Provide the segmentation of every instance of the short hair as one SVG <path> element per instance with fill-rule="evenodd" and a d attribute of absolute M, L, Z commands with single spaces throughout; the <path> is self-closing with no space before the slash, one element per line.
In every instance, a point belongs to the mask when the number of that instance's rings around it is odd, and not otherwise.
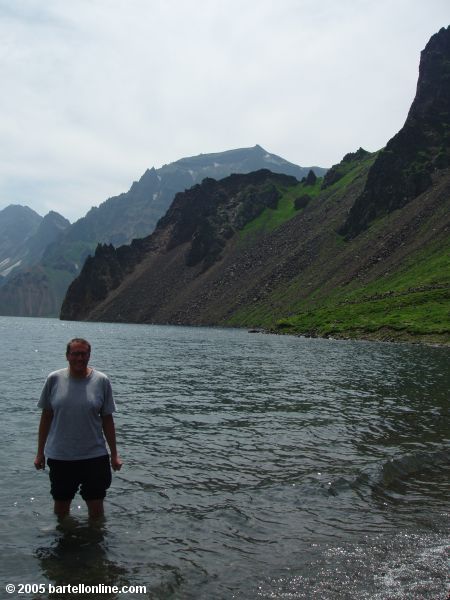
<path fill-rule="evenodd" d="M 82 338 L 72 338 L 67 344 L 66 351 L 66 355 L 70 353 L 71 349 L 71 344 L 74 343 L 81 343 L 87 346 L 90 354 L 91 350 L 91 346 L 89 342 L 86 339 Z"/>

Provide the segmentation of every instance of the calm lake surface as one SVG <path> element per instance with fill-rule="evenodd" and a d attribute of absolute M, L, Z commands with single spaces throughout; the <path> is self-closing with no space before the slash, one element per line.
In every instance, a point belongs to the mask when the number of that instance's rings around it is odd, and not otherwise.
<path fill-rule="evenodd" d="M 450 434 L 449 405 L 449 349 L 406 345 L 307 339 L 254 334 L 239 330 L 61 322 L 57 320 L 0 317 L 1 355 L 1 438 L 2 473 L 0 495 L 2 546 L 0 597 L 47 598 L 45 594 L 6 595 L 6 583 L 147 585 L 147 594 L 129 594 L 121 598 L 190 599 L 417 599 L 444 600 L 448 595 Z M 53 515 L 47 473 L 33 468 L 39 415 L 36 403 L 48 372 L 65 366 L 65 343 L 74 336 L 87 337 L 94 345 L 90 365 L 109 374 L 118 407 L 116 418 L 119 448 L 126 465 L 115 475 L 107 498 L 105 522 L 90 527 L 85 506 L 77 495 L 71 517 L 61 526 Z"/>

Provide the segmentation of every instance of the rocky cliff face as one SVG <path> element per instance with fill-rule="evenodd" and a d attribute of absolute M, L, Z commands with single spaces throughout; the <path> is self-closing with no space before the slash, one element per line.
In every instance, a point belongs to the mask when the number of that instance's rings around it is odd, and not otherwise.
<path fill-rule="evenodd" d="M 421 55 L 416 95 L 403 128 L 393 137 L 379 154 L 369 174 L 365 188 L 351 209 L 348 218 L 340 231 L 348 238 L 354 237 L 366 229 L 373 220 L 402 207 L 431 187 L 433 173 L 450 165 L 450 27 L 442 29 L 431 38 Z"/>

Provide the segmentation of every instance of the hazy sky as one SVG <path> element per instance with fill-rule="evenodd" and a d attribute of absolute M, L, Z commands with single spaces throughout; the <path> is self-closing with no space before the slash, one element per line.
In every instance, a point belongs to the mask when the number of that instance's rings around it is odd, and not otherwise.
<path fill-rule="evenodd" d="M 0 0 L 1 87 L 0 102 L 0 209 L 12 203 L 29 205 L 42 215 L 53 209 L 72 220 L 84 215 L 90 207 L 124 191 L 150 167 L 159 167 L 182 157 L 260 144 L 267 150 L 302 166 L 330 166 L 361 146 L 371 151 L 381 148 L 402 126 L 415 93 L 420 53 L 432 35 L 450 22 L 449 0 L 107 0 Z"/>

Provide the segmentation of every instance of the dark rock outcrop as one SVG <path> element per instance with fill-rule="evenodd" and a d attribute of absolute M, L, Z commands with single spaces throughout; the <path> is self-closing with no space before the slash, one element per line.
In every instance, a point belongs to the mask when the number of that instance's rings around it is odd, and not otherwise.
<path fill-rule="evenodd" d="M 328 188 L 335 184 L 344 177 L 353 166 L 354 163 L 361 162 L 372 155 L 361 147 L 355 152 L 346 154 L 340 163 L 333 165 L 325 175 L 321 186 L 323 190 Z"/>
<path fill-rule="evenodd" d="M 295 209 L 297 210 L 304 209 L 308 205 L 312 198 L 307 194 L 305 194 L 295 199 L 294 204 Z"/>
<path fill-rule="evenodd" d="M 61 310 L 65 317 L 61 318 L 70 318 L 70 314 L 86 314 L 97 304 L 106 298 L 109 293 L 116 288 L 128 273 L 132 271 L 142 255 L 142 251 L 145 245 L 141 240 L 134 240 L 131 245 L 120 246 L 117 250 L 110 244 L 98 244 L 94 256 L 89 256 L 83 267 L 82 274 L 72 282 L 69 288 L 70 304 L 65 301 Z"/>
<path fill-rule="evenodd" d="M 314 171 L 310 170 L 307 176 L 305 177 L 301 180 L 302 182 L 303 183 L 308 186 L 314 186 L 317 180 L 317 177 Z"/>
<path fill-rule="evenodd" d="M 353 206 L 345 223 L 340 232 L 348 239 L 354 237 L 366 229 L 372 221 L 404 206 L 431 186 L 433 173 L 450 165 L 450 25 L 447 29 L 443 28 L 431 38 L 421 55 L 416 95 L 403 128 L 393 137 L 379 154 L 368 176 L 365 189 Z M 333 177 L 333 169 L 325 176 L 325 182 Z"/>
<path fill-rule="evenodd" d="M 217 260 L 226 242 L 233 234 L 255 218 L 267 207 L 276 208 L 280 194 L 275 184 L 294 185 L 299 182 L 293 177 L 273 174 L 267 170 L 261 170 L 245 176 L 233 175 L 218 182 L 212 179 L 205 179 L 201 185 L 197 185 L 182 194 L 178 194 L 166 215 L 160 220 L 158 227 L 162 228 L 172 225 L 172 237 L 168 249 L 190 240 L 190 248 L 186 255 L 186 265 L 193 266 L 205 260 L 203 267 L 207 267 Z"/>

